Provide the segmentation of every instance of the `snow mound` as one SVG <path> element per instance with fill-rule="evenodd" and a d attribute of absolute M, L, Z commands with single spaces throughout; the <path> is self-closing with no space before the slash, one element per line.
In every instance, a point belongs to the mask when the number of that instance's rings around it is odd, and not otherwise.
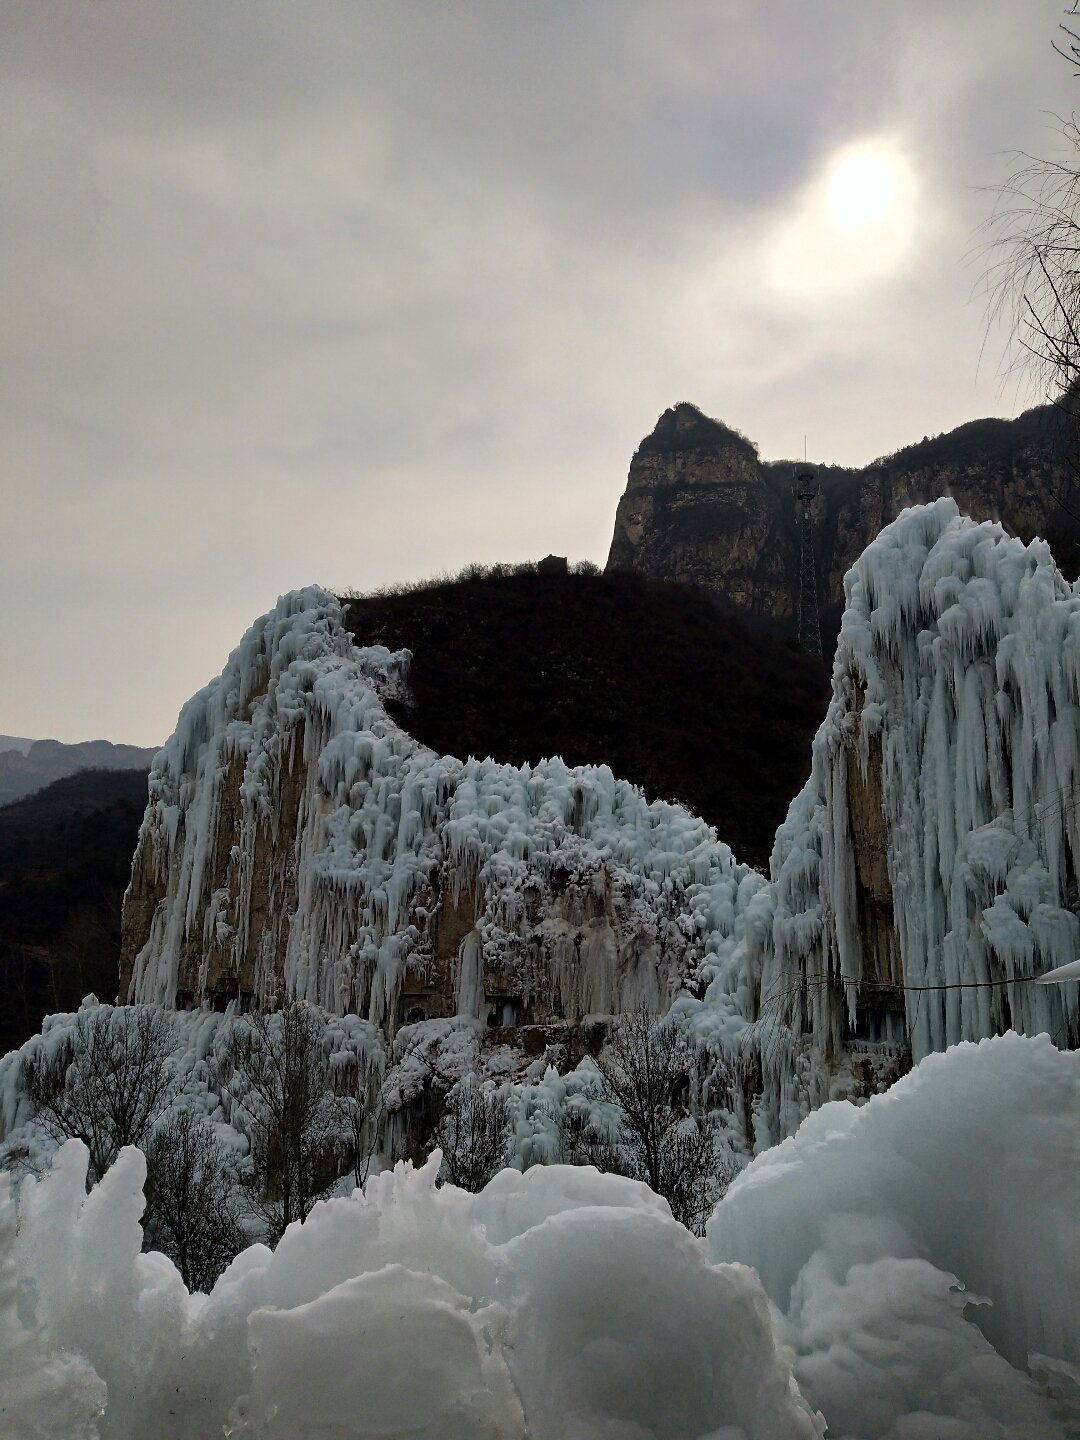
<path fill-rule="evenodd" d="M 142 1156 L 129 1150 L 88 1197 L 84 1192 L 85 1151 L 69 1141 L 44 1182 L 24 1181 L 14 1256 L 20 1294 L 0 1277 L 5 1370 L 12 1356 L 35 1380 L 6 1390 L 5 1434 L 140 1440 L 151 1433 L 191 1440 L 217 1434 L 275 1440 L 370 1440 L 411 1435 L 449 1440 L 580 1440 L 596 1436 L 681 1440 L 720 1434 L 733 1440 L 813 1440 L 822 1433 L 776 1348 L 764 1293 L 752 1271 L 716 1263 L 642 1186 L 589 1171 L 506 1172 L 480 1197 L 435 1185 L 439 1156 L 417 1171 L 403 1165 L 370 1181 L 367 1193 L 322 1203 L 304 1225 L 290 1228 L 274 1254 L 259 1245 L 241 1254 L 207 1297 L 189 1297 L 164 1257 L 139 1254 Z M 0 1179 L 0 1220 L 10 1236 L 10 1181 Z M 42 1416 L 57 1416 L 53 1431 L 36 1429 Z"/>
<path fill-rule="evenodd" d="M 794 1372 L 805 1394 L 829 1417 L 830 1433 L 912 1440 L 976 1440 L 988 1436 L 1040 1437 L 1058 1434 L 1048 1404 L 1021 1369 L 1047 1355 L 1064 1362 L 1061 1372 L 1079 1381 L 1080 1329 L 1076 1299 L 1080 1282 L 1080 1139 L 1080 1054 L 1055 1050 L 1047 1038 L 1008 1035 L 928 1057 L 905 1079 L 861 1108 L 834 1102 L 811 1114 L 795 1135 L 756 1159 L 734 1182 L 709 1222 L 707 1237 L 713 1259 L 753 1265 L 783 1318 L 779 1330 L 794 1353 Z"/>
<path fill-rule="evenodd" d="M 1080 1277 L 1075 1231 L 1080 1057 L 1015 1035 L 933 1057 L 865 1108 L 833 1103 L 814 1115 L 793 1139 L 754 1161 L 717 1209 L 704 1242 L 691 1237 L 643 1185 L 579 1167 L 502 1171 L 479 1196 L 435 1184 L 440 1158 L 376 1175 L 364 1192 L 322 1203 L 272 1251 L 257 1245 L 239 1255 L 208 1296 L 189 1296 L 168 1260 L 139 1253 L 143 1157 L 129 1149 L 89 1196 L 85 1193 L 86 1152 L 78 1141 L 63 1146 L 47 1179 L 22 1181 L 17 1235 L 10 1178 L 0 1176 L 0 1355 L 3 1434 L 103 1440 L 201 1440 L 215 1434 L 289 1440 L 416 1436 L 556 1440 L 819 1440 L 823 1433 L 857 1440 L 1063 1440 L 1075 1431 L 1075 1296 Z"/>

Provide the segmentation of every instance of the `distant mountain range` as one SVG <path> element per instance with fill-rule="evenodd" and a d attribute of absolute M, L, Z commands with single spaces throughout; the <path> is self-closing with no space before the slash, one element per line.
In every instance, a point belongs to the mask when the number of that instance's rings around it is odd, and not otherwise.
<path fill-rule="evenodd" d="M 35 742 L 32 738 L 4 735 L 0 735 L 0 753 L 8 751 L 16 751 L 25 755 Z"/>
<path fill-rule="evenodd" d="M 0 807 L 31 795 L 56 781 L 85 770 L 147 770 L 156 751 L 155 747 L 146 748 L 100 740 L 66 744 L 51 739 L 31 740 L 19 737 L 1 736 L 0 741 Z"/>

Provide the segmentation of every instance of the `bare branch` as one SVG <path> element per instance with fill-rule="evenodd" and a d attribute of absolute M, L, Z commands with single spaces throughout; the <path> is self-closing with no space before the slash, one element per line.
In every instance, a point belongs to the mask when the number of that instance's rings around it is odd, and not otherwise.
<path fill-rule="evenodd" d="M 693 1095 L 697 1061 L 695 1052 L 680 1028 L 670 1019 L 658 1023 L 643 1009 L 623 1016 L 613 1025 L 608 1044 L 595 1061 L 601 1096 L 612 1111 L 612 1129 L 606 1130 L 593 1119 L 579 1126 L 572 1122 L 559 1125 L 575 1159 L 640 1180 L 668 1201 L 673 1215 L 689 1229 L 699 1233 L 737 1169 L 737 1163 L 724 1141 L 718 1116 L 713 1113 L 694 1114 Z"/>
<path fill-rule="evenodd" d="M 36 1118 L 55 1139 L 80 1138 L 90 1151 L 89 1183 L 101 1178 L 125 1145 L 142 1145 L 181 1089 L 182 1079 L 172 1060 L 176 1032 L 170 1015 L 153 1007 L 101 1007 L 79 1013 L 73 1030 L 51 1053 L 43 1049 L 24 1064 L 24 1085 Z"/>
<path fill-rule="evenodd" d="M 251 1144 L 252 1183 L 249 1204 L 267 1226 L 270 1243 L 275 1243 L 291 1222 L 305 1220 L 317 1201 L 328 1193 L 351 1161 L 342 1108 L 334 1094 L 324 1024 L 310 1007 L 300 1001 L 271 1016 L 255 1012 L 232 1020 L 218 1065 L 222 1090 L 244 1114 Z"/>
<path fill-rule="evenodd" d="M 476 1193 L 506 1164 L 507 1142 L 511 1126 L 511 1113 L 507 1096 L 492 1085 L 483 1085 L 471 1073 L 463 1078 L 448 1097 L 441 1117 L 435 1127 L 434 1138 L 443 1155 L 443 1175 L 451 1184 Z"/>
<path fill-rule="evenodd" d="M 217 1277 L 248 1242 L 240 1224 L 236 1196 L 237 1177 L 229 1156 L 205 1118 L 183 1109 L 174 1113 L 156 1130 L 147 1148 L 145 1248 L 159 1249 L 174 1260 L 189 1290 L 209 1291 Z"/>

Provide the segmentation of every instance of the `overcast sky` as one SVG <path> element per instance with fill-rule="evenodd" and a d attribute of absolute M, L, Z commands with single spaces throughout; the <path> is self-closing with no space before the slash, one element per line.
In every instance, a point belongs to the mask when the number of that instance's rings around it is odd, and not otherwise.
<path fill-rule="evenodd" d="M 1013 414 L 1037 397 L 1000 382 L 997 341 L 979 363 L 985 331 L 972 247 L 1014 150 L 1053 151 L 1050 112 L 1068 113 L 1077 81 L 1049 49 L 1061 7 L 1043 0 L 395 0 L 0 0 L 0 206 L 2 474 L 0 733 L 157 744 L 172 730 L 180 703 L 215 674 L 247 625 L 284 591 L 310 582 L 363 589 L 481 561 L 561 554 L 604 561 L 632 450 L 666 406 L 688 399 L 755 439 L 765 459 L 799 454 L 807 432 L 811 460 L 857 463 L 983 414 Z"/>

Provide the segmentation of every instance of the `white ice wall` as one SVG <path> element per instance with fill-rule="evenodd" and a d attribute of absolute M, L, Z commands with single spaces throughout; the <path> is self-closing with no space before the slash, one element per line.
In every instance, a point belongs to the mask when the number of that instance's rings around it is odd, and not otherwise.
<path fill-rule="evenodd" d="M 336 1012 L 358 1011 L 380 1026 L 391 1022 L 404 971 L 420 942 L 425 910 L 445 886 L 481 896 L 475 929 L 463 942 L 456 972 L 458 1009 L 476 1015 L 480 965 L 485 956 L 519 957 L 522 988 L 558 982 L 568 1017 L 646 1005 L 660 1012 L 692 976 L 706 995 L 677 1001 L 712 1061 L 704 1087 L 739 1089 L 747 1069 L 758 1070 L 757 1145 L 790 1132 L 809 1108 L 851 1090 L 851 1023 L 865 968 L 851 836 L 851 783 L 879 754 L 888 864 L 906 1008 L 885 1044 L 861 1043 L 863 1088 L 896 1071 L 886 1052 L 923 1054 L 1011 1027 L 1075 1043 L 1078 986 L 1028 983 L 1080 954 L 1076 877 L 1080 866 L 1080 593 L 1061 577 L 1044 542 L 1021 543 L 993 523 L 972 523 L 948 499 L 906 511 L 876 539 L 845 578 L 847 604 L 835 658 L 832 703 L 813 745 L 811 776 L 777 835 L 770 882 L 738 863 L 709 827 L 678 807 L 648 800 L 604 766 L 569 768 L 556 758 L 517 768 L 487 759 L 438 757 L 389 720 L 380 697 L 406 687 L 409 654 L 353 647 L 335 598 L 314 588 L 287 596 L 248 632 L 221 676 L 184 707 L 176 733 L 155 761 L 139 854 L 167 888 L 133 975 L 130 998 L 174 1003 L 181 946 L 196 925 L 241 952 L 252 907 L 254 835 L 279 823 L 275 805 L 291 749 L 302 735 L 304 771 L 294 849 L 282 862 L 296 874 L 296 913 L 270 894 L 261 940 L 263 997 L 302 996 Z M 228 764 L 241 756 L 243 815 L 226 894 L 210 893 L 208 870 Z M 622 932 L 599 926 L 573 941 L 560 894 L 568 877 L 581 887 L 610 885 L 619 898 Z M 280 943 L 285 973 L 270 973 Z"/>
<path fill-rule="evenodd" d="M 1017 1029 L 1061 1036 L 1076 1016 L 1075 992 L 1023 982 L 1080 954 L 1076 877 L 1080 868 L 1080 593 L 1059 574 L 1044 541 L 1023 544 L 994 523 L 975 523 L 959 515 L 953 500 L 943 499 L 905 513 L 876 539 L 845 578 L 847 605 L 835 660 L 833 703 L 814 745 L 813 775 L 778 835 L 773 861 L 777 902 L 773 930 L 775 967 L 830 970 L 850 981 L 862 977 L 850 858 L 847 777 L 851 765 L 867 766 L 870 737 L 880 738 L 890 874 L 914 1056 L 991 1033 L 1009 1017 Z M 854 687 L 866 697 L 856 724 Z"/>
<path fill-rule="evenodd" d="M 693 1021 L 714 1053 L 732 1053 L 733 1013 L 756 1022 L 738 1038 L 739 1054 L 751 1053 L 764 1072 L 765 1093 L 759 1104 L 759 1145 L 791 1132 L 807 1109 L 843 1093 L 859 984 L 866 977 L 852 839 L 851 779 L 866 774 L 877 750 L 904 1007 L 893 1043 L 857 1042 L 865 1060 L 886 1065 L 888 1051 L 910 1051 L 913 1059 L 1011 1027 L 1030 1034 L 1047 1032 L 1059 1046 L 1077 1043 L 1078 985 L 1036 985 L 1032 979 L 1080 955 L 1080 590 L 1061 576 L 1044 541 L 1025 544 L 994 523 L 962 518 L 951 498 L 905 511 L 875 539 L 845 578 L 846 605 L 834 663 L 832 702 L 813 744 L 811 776 L 776 835 L 770 885 L 759 893 Z"/>
<path fill-rule="evenodd" d="M 605 766 L 567 767 L 558 757 L 518 768 L 487 759 L 442 757 L 420 745 L 389 719 L 380 697 L 403 691 L 410 656 L 353 647 L 334 597 L 312 588 L 285 597 L 246 634 L 221 676 L 184 706 L 175 735 L 155 759 L 136 863 L 143 885 L 159 881 L 165 892 L 133 970 L 127 999 L 175 1004 L 182 952 L 192 939 L 224 949 L 236 970 L 251 937 L 260 950 L 259 999 L 306 998 L 334 1012 L 361 1011 L 377 1024 L 392 1022 L 405 967 L 421 946 L 423 920 L 443 889 L 480 895 L 475 931 L 462 943 L 457 976 L 458 1008 L 475 1015 L 481 958 L 520 961 L 522 987 L 558 984 L 567 1018 L 645 1005 L 660 1012 L 704 954 L 736 936 L 741 907 L 764 879 L 735 861 L 710 827 L 674 804 L 652 802 Z M 255 862 L 258 838 L 286 831 L 278 796 L 303 744 L 299 805 L 291 854 L 276 854 L 269 895 Z M 241 815 L 224 888 L 213 891 L 210 870 L 222 840 L 226 773 L 242 764 Z M 618 927 L 568 914 L 567 886 L 611 893 Z M 286 873 L 295 876 L 296 908 L 286 907 Z M 248 937 L 251 916 L 261 909 L 261 935 Z M 283 975 L 274 974 L 273 956 L 284 951 Z"/>

